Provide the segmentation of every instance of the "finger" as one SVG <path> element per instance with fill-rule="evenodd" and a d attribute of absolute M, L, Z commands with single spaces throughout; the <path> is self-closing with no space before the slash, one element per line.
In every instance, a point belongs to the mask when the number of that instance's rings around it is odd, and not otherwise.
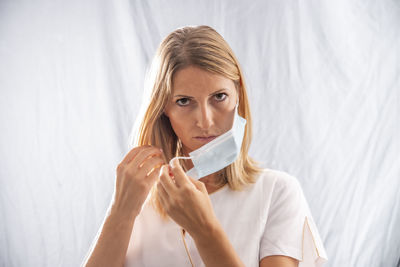
<path fill-rule="evenodd" d="M 168 166 L 170 166 L 166 164 L 161 167 L 160 174 L 160 182 L 163 187 L 168 194 L 169 195 L 174 195 L 176 191 L 177 188 L 174 182 L 171 178 L 169 174 L 169 170 Z"/>
<path fill-rule="evenodd" d="M 160 168 L 165 162 L 161 155 L 154 155 L 144 160 L 140 168 L 140 164 L 139 166 L 139 170 L 138 170 L 141 176 L 142 175 L 149 176 L 152 171 L 157 168 Z"/>
<path fill-rule="evenodd" d="M 152 185 L 156 182 L 159 177 L 159 175 L 162 164 L 158 166 L 153 169 L 146 178 L 147 179 L 149 180 L 150 185 Z"/>
<path fill-rule="evenodd" d="M 136 167 L 136 168 L 139 167 L 141 168 L 143 166 L 144 162 L 146 159 L 155 155 L 159 155 L 162 153 L 160 149 L 156 148 L 157 147 L 149 146 L 151 147 L 147 147 L 138 152 L 138 153 L 135 157 L 129 164 L 130 165 Z"/>
<path fill-rule="evenodd" d="M 172 160 L 172 167 L 171 165 L 173 175 L 175 179 L 175 182 L 179 188 L 180 187 L 186 185 L 194 186 L 193 185 L 193 184 L 189 182 L 189 181 L 186 174 L 179 163 L 179 161 L 175 159 L 176 160 Z"/>
<path fill-rule="evenodd" d="M 142 148 L 143 150 L 143 146 L 137 146 L 139 147 L 135 147 L 129 151 L 121 162 L 121 164 L 124 164 L 125 165 L 129 163 L 138 153 Z"/>
<path fill-rule="evenodd" d="M 190 181 L 192 182 L 197 189 L 204 193 L 208 193 L 208 192 L 204 183 L 189 176 L 188 176 Z"/>

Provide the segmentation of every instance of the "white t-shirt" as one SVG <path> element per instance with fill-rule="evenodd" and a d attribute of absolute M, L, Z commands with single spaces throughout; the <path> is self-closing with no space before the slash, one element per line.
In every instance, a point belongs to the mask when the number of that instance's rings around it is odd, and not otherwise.
<path fill-rule="evenodd" d="M 243 191 L 232 191 L 227 184 L 217 191 L 209 195 L 215 213 L 239 257 L 247 267 L 258 267 L 261 259 L 270 255 L 286 255 L 300 260 L 299 267 L 319 267 L 327 260 L 327 256 L 300 184 L 296 178 L 282 171 L 266 169 L 260 176 L 255 184 L 251 184 Z M 191 266 L 182 238 L 181 227 L 172 220 L 163 221 L 147 201 L 143 207 L 135 222 L 127 252 L 125 264 L 126 267 Z M 195 266 L 205 266 L 190 235 L 186 233 L 185 238 L 189 253 Z"/>

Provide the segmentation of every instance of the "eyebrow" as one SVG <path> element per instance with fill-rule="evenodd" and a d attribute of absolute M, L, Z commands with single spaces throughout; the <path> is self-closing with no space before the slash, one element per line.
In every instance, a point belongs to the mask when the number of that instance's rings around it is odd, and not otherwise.
<path fill-rule="evenodd" d="M 222 88 L 208 95 L 210 96 L 218 93 L 225 90 L 229 90 L 225 88 Z M 189 98 L 193 98 L 192 96 L 182 95 L 176 95 L 173 97 L 182 97 Z"/>

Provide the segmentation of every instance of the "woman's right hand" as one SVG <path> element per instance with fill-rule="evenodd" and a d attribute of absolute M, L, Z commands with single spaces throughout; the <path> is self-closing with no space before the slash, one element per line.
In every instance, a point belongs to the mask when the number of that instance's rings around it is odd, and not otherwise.
<path fill-rule="evenodd" d="M 140 146 L 132 149 L 128 153 L 118 166 L 117 169 L 117 177 L 114 191 L 113 204 L 114 210 L 129 218 L 136 217 L 139 213 L 142 206 L 151 188 L 158 178 L 160 168 L 165 162 L 163 155 L 162 150 L 153 146 Z"/>

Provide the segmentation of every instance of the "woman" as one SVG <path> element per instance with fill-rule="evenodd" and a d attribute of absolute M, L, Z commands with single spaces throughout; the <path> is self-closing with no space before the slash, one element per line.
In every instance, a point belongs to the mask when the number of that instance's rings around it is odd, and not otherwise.
<path fill-rule="evenodd" d="M 264 267 L 321 266 L 327 257 L 300 185 L 294 177 L 284 172 L 268 169 L 261 169 L 248 155 L 251 138 L 251 116 L 242 72 L 237 60 L 228 44 L 215 30 L 207 26 L 178 28 L 164 39 L 158 49 L 151 68 L 149 84 L 151 95 L 134 133 L 135 145 L 118 166 L 114 195 L 105 222 L 84 265 L 89 266 L 257 266 Z"/>

